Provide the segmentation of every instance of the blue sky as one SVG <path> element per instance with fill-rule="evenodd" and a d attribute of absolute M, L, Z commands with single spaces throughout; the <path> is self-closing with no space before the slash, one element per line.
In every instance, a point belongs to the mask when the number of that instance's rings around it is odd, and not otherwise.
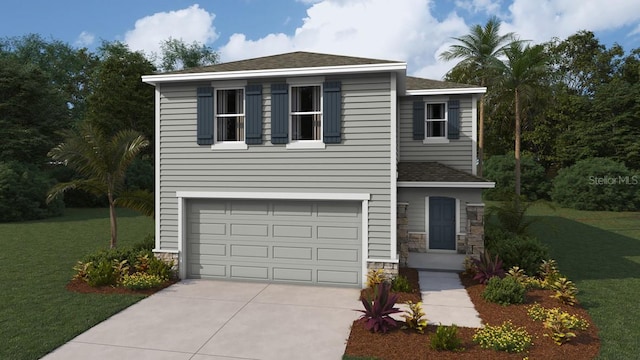
<path fill-rule="evenodd" d="M 106 1 L 88 0 L 3 0 L 0 10 L 0 37 L 19 36 L 31 33 L 94 49 L 103 41 L 123 40 L 133 49 L 151 53 L 158 51 L 160 40 L 170 37 L 205 43 L 220 52 L 223 61 L 227 61 L 299 50 L 407 61 L 409 74 L 439 79 L 454 63 L 442 63 L 436 56 L 451 44 L 451 37 L 465 35 L 470 25 L 484 23 L 489 16 L 496 15 L 503 21 L 503 31 L 512 31 L 535 43 L 547 41 L 553 37 L 564 38 L 582 29 L 592 30 L 607 47 L 617 41 L 627 51 L 640 47 L 640 0 L 309 0 L 206 0 L 196 1 L 174 0 L 110 0 Z"/>

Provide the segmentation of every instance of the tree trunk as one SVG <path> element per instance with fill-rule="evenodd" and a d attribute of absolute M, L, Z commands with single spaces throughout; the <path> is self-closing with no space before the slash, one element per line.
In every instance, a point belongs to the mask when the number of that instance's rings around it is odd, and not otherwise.
<path fill-rule="evenodd" d="M 480 95 L 479 117 L 478 130 L 478 152 L 477 157 L 478 155 L 477 175 L 481 177 L 483 172 L 484 147 L 484 100 L 485 94 Z"/>
<path fill-rule="evenodd" d="M 115 248 L 117 245 L 117 222 L 116 211 L 113 196 L 111 192 L 109 192 L 108 195 L 109 206 L 110 216 L 110 227 L 111 235 L 110 244 L 110 248 Z"/>
<path fill-rule="evenodd" d="M 519 198 L 521 191 L 521 169 L 520 162 L 521 122 L 520 116 L 519 93 L 518 88 L 516 88 L 514 96 L 515 100 L 515 164 L 515 192 L 517 197 Z"/>

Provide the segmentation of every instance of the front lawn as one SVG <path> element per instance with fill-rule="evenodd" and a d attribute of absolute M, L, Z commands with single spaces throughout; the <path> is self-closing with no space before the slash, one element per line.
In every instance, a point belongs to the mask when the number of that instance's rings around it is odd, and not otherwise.
<path fill-rule="evenodd" d="M 0 298 L 0 359 L 38 359 L 84 331 L 143 298 L 139 295 L 80 294 L 67 291 L 65 287 L 73 275 L 72 265 L 86 254 L 109 246 L 109 228 L 108 209 L 67 209 L 64 216 L 45 220 L 16 223 L 0 223 L 0 283 L 2 288 Z M 154 220 L 125 209 L 118 209 L 119 245 L 123 246 L 135 243 L 154 230 Z"/>
<path fill-rule="evenodd" d="M 640 295 L 640 212 L 593 212 L 564 209 L 551 209 L 541 206 L 531 207 L 529 214 L 537 219 L 530 229 L 540 240 L 549 245 L 552 257 L 557 260 L 561 271 L 574 281 L 580 291 L 578 296 L 582 304 L 589 312 L 599 329 L 601 348 L 599 359 L 628 359 L 637 358 L 640 353 L 640 303 L 638 299 Z"/>

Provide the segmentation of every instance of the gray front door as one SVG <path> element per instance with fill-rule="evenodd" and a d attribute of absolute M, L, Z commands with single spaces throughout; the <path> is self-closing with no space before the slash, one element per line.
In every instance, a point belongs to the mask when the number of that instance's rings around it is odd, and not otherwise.
<path fill-rule="evenodd" d="M 429 197 L 429 227 L 428 231 L 429 249 L 446 250 L 455 250 L 455 237 L 456 221 L 455 210 L 456 206 L 455 199 L 446 197 Z"/>
<path fill-rule="evenodd" d="M 186 225 L 187 241 L 187 276 L 191 278 L 236 279 L 291 283 L 360 286 L 362 274 L 362 254 L 361 203 L 346 201 L 296 201 L 274 200 L 194 200 L 188 200 Z"/>

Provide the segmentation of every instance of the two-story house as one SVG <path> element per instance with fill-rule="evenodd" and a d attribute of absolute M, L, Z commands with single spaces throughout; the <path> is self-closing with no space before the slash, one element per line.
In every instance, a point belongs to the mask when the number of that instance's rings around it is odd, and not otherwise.
<path fill-rule="evenodd" d="M 144 82 L 155 85 L 156 254 L 177 260 L 181 278 L 207 278 L 353 286 L 363 286 L 369 268 L 395 270 L 407 251 L 476 253 L 482 250 L 482 189 L 494 185 L 474 175 L 476 171 L 476 103 L 484 88 L 406 76 L 406 62 L 369 59 L 304 52 L 296 52 L 142 77 Z"/>

